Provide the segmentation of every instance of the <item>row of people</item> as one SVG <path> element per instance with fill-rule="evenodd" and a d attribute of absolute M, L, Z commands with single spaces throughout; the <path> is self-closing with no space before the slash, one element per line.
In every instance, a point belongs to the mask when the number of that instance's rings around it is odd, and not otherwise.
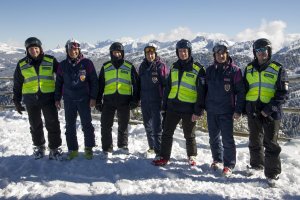
<path fill-rule="evenodd" d="M 42 111 L 45 119 L 45 125 L 48 132 L 49 159 L 58 159 L 62 156 L 60 130 L 57 109 L 61 108 L 61 98 L 64 100 L 68 154 L 67 159 L 71 160 L 78 156 L 78 145 L 76 133 L 76 124 L 77 112 L 80 117 L 84 135 L 85 155 L 86 159 L 92 159 L 95 142 L 94 128 L 92 124 L 91 108 L 94 107 L 101 112 L 101 141 L 104 154 L 108 154 L 113 151 L 112 130 L 114 114 L 117 110 L 118 124 L 118 149 L 128 153 L 128 133 L 127 128 L 130 115 L 130 109 L 136 108 L 140 98 L 144 125 L 149 147 L 149 153 L 153 152 L 156 156 L 151 163 L 157 166 L 168 164 L 171 154 L 173 135 L 177 124 L 182 120 L 183 133 L 186 143 L 188 161 L 190 165 L 196 165 L 197 148 L 195 137 L 195 128 L 196 122 L 206 109 L 210 144 L 213 161 L 211 167 L 215 170 L 222 167 L 224 176 L 229 176 L 236 165 L 236 148 L 233 133 L 233 119 L 239 119 L 245 110 L 248 118 L 250 161 L 251 168 L 255 170 L 265 169 L 266 178 L 277 179 L 281 171 L 281 167 L 279 154 L 281 150 L 277 140 L 282 112 L 281 106 L 287 98 L 288 92 L 288 81 L 286 71 L 280 64 L 272 60 L 272 49 L 271 42 L 264 38 L 256 40 L 253 45 L 254 60 L 246 66 L 243 78 L 240 68 L 235 65 L 226 46 L 219 44 L 215 45 L 213 49 L 214 63 L 206 68 L 193 60 L 192 53 L 192 46 L 189 40 L 182 39 L 176 43 L 176 54 L 178 59 L 171 67 L 170 71 L 157 54 L 157 49 L 155 45 L 150 43 L 144 49 L 145 58 L 139 67 L 138 74 L 132 63 L 124 59 L 124 48 L 121 43 L 115 42 L 110 47 L 110 54 L 111 60 L 103 64 L 98 79 L 93 63 L 82 55 L 79 42 L 75 40 L 69 40 L 66 45 L 67 58 L 59 64 L 55 58 L 43 53 L 41 41 L 34 37 L 30 37 L 25 42 L 27 56 L 20 60 L 17 65 L 14 76 L 14 95 L 13 99 L 16 109 L 20 114 L 24 109 L 21 104 L 22 97 L 28 113 L 31 133 L 34 146 L 34 154 L 36 159 L 43 157 L 45 153 L 45 141 L 41 116 Z M 57 73 L 55 82 L 53 73 Z"/>

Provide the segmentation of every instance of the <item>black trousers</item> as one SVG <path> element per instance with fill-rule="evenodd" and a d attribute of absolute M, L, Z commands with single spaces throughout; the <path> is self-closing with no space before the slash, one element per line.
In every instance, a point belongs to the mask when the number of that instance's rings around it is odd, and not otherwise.
<path fill-rule="evenodd" d="M 180 120 L 182 120 L 182 125 L 183 129 L 184 137 L 186 141 L 187 156 L 196 156 L 197 154 L 197 149 L 195 137 L 195 126 L 196 122 L 191 122 L 192 114 L 179 114 L 175 112 L 173 112 L 167 111 L 166 116 L 166 118 L 164 124 L 164 129 L 162 135 L 162 139 L 160 155 L 162 157 L 169 160 L 170 158 L 172 147 L 174 131 L 175 131 L 176 127 Z"/>
<path fill-rule="evenodd" d="M 45 126 L 48 132 L 48 146 L 50 149 L 54 149 L 59 147 L 62 143 L 60 126 L 58 118 L 58 113 L 54 103 L 50 103 L 52 104 L 40 105 L 26 105 L 26 108 L 28 113 L 30 126 L 30 130 L 32 137 L 33 145 L 36 146 L 44 145 L 45 144 L 45 140 L 43 128 L 43 123 L 42 119 L 41 114 L 42 112 L 44 117 L 45 122 Z"/>
<path fill-rule="evenodd" d="M 101 137 L 102 147 L 103 151 L 113 151 L 112 130 L 113 122 L 115 114 L 115 111 L 117 111 L 118 125 L 118 134 L 117 145 L 119 148 L 123 147 L 128 146 L 128 129 L 127 131 L 130 115 L 130 109 L 129 105 L 125 105 L 119 106 L 118 107 L 106 104 L 104 104 L 103 107 L 101 117 Z"/>
<path fill-rule="evenodd" d="M 265 177 L 272 178 L 277 175 L 281 173 L 281 163 L 279 155 L 281 151 L 281 148 L 277 142 L 280 124 L 280 120 L 273 120 L 266 118 L 261 115 L 257 117 L 248 116 L 249 138 L 250 162 L 251 167 L 260 167 L 264 166 L 265 172 Z"/>

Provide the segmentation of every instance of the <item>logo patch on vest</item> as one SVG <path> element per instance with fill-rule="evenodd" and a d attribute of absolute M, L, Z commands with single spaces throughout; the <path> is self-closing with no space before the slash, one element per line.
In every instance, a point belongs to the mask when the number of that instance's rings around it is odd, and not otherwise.
<path fill-rule="evenodd" d="M 265 73 L 264 76 L 267 77 L 274 78 L 274 75 Z"/>
<path fill-rule="evenodd" d="M 79 70 L 79 77 L 82 82 L 85 81 L 86 77 L 86 70 Z"/>
<path fill-rule="evenodd" d="M 124 70 L 119 71 L 122 73 L 128 74 L 128 71 Z"/>
<path fill-rule="evenodd" d="M 195 75 L 191 73 L 186 73 L 186 76 L 192 78 L 194 78 Z"/>
<path fill-rule="evenodd" d="M 225 83 L 224 88 L 226 92 L 230 91 L 231 86 L 229 85 L 231 84 L 226 84 Z"/>

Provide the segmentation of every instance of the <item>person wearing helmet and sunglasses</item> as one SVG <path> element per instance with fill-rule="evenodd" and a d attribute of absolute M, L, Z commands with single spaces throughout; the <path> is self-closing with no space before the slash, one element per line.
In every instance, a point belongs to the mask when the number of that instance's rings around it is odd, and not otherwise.
<path fill-rule="evenodd" d="M 129 153 L 128 144 L 128 126 L 130 115 L 130 110 L 135 109 L 138 105 L 139 96 L 138 85 L 138 76 L 135 68 L 132 63 L 124 59 L 124 46 L 118 42 L 113 42 L 109 48 L 111 60 L 103 64 L 99 76 L 99 89 L 96 109 L 102 112 L 101 117 L 101 137 L 103 156 L 106 157 L 111 154 L 113 150 L 112 129 L 115 113 L 117 110 L 118 126 L 118 133 L 117 140 L 118 152 L 127 154 Z"/>
<path fill-rule="evenodd" d="M 206 105 L 209 140 L 213 161 L 211 167 L 214 171 L 221 167 L 223 168 L 222 175 L 227 177 L 231 175 L 236 163 L 236 148 L 233 133 L 233 119 L 239 119 L 244 108 L 245 100 L 245 92 L 242 74 L 240 68 L 234 64 L 232 59 L 229 54 L 227 46 L 220 44 L 216 44 L 213 48 L 214 63 L 206 69 L 206 84 L 207 90 L 205 107 Z"/>
<path fill-rule="evenodd" d="M 55 86 L 54 74 L 57 70 L 58 64 L 57 60 L 52 56 L 44 54 L 41 41 L 35 37 L 30 37 L 25 41 L 26 57 L 22 58 L 18 63 L 14 73 L 13 100 L 17 111 L 21 114 L 25 109 L 21 104 L 22 97 L 28 114 L 30 126 L 30 130 L 34 147 L 34 151 L 33 154 L 35 159 L 39 159 L 45 157 L 45 140 L 43 128 L 43 122 L 41 116 L 41 111 L 43 114 L 46 128 L 48 132 L 48 146 L 50 150 L 48 159 L 61 160 L 63 153 L 60 147 L 62 142 L 61 139 L 61 132 L 58 117 L 58 113 L 55 106 L 54 96 Z"/>
<path fill-rule="evenodd" d="M 158 158 L 157 156 L 151 163 L 156 166 L 162 166 L 167 164 L 170 158 L 172 146 L 174 132 L 179 121 L 182 120 L 183 133 L 186 140 L 186 144 L 188 163 L 192 166 L 196 165 L 197 147 L 195 137 L 195 129 L 196 121 L 203 113 L 205 105 L 205 70 L 203 66 L 193 60 L 192 54 L 192 46 L 189 40 L 182 39 L 176 43 L 176 54 L 178 58 L 177 62 L 173 63 L 164 93 L 163 104 L 162 110 L 166 111 L 166 117 L 163 130 L 161 148 Z"/>
<path fill-rule="evenodd" d="M 166 79 L 168 74 L 168 69 L 165 63 L 162 62 L 160 58 L 157 54 L 157 46 L 153 43 L 148 43 L 144 48 L 144 53 L 145 57 L 142 63 L 140 64 L 138 72 L 139 73 L 140 85 L 141 108 L 143 117 L 143 121 L 146 132 L 148 143 L 149 148 L 146 153 L 153 154 L 154 152 L 157 156 L 159 154 L 161 141 L 162 127 L 162 121 L 161 110 L 163 91 L 165 87 L 166 83 Z"/>
<path fill-rule="evenodd" d="M 76 134 L 76 124 L 77 114 L 78 112 L 81 120 L 82 130 L 84 134 L 84 157 L 89 160 L 93 158 L 93 148 L 95 145 L 95 141 L 94 128 L 92 124 L 91 112 L 91 108 L 95 107 L 98 90 L 98 78 L 92 61 L 84 57 L 81 51 L 80 43 L 76 39 L 71 39 L 66 42 L 65 46 L 67 57 L 60 64 L 57 71 L 55 97 L 57 109 L 61 109 L 61 99 L 63 96 L 66 125 L 66 140 L 68 149 L 68 153 L 66 157 L 67 160 L 72 160 L 78 156 L 78 143 Z"/>
<path fill-rule="evenodd" d="M 281 167 L 280 156 L 281 148 L 277 141 L 280 125 L 280 121 L 282 118 L 282 106 L 286 101 L 288 97 L 288 77 L 285 68 L 279 63 L 272 60 L 272 44 L 267 38 L 262 38 L 254 41 L 253 48 L 254 60 L 245 67 L 244 79 L 246 91 L 246 110 L 248 119 L 249 135 L 250 166 L 249 169 L 253 171 L 258 170 L 263 170 L 269 184 L 273 187 L 281 172 Z"/>

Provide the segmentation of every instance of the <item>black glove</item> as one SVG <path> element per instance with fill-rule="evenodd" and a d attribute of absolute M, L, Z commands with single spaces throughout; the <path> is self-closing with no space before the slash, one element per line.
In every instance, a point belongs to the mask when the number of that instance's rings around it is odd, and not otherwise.
<path fill-rule="evenodd" d="M 132 110 L 138 107 L 138 103 L 136 102 L 132 102 L 134 101 L 130 102 L 129 107 L 130 105 L 130 110 Z"/>
<path fill-rule="evenodd" d="M 98 110 L 100 112 L 102 112 L 103 105 L 101 104 L 103 103 L 97 103 L 95 107 L 97 111 Z"/>
<path fill-rule="evenodd" d="M 20 114 L 22 115 L 22 111 L 25 111 L 25 109 L 21 104 L 20 102 L 14 102 L 16 111 Z"/>

